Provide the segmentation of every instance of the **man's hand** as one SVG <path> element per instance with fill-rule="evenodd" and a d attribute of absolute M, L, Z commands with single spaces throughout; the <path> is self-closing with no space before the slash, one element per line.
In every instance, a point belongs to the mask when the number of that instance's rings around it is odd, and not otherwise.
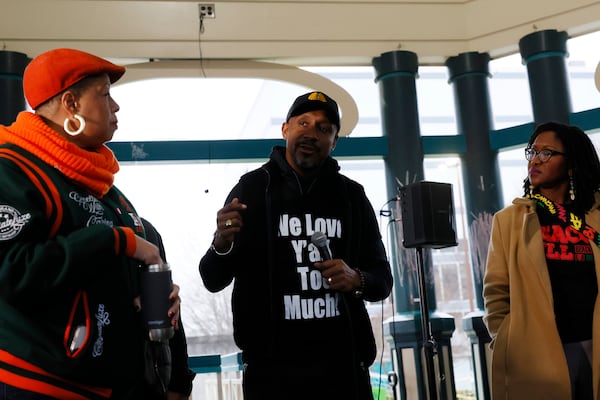
<path fill-rule="evenodd" d="M 241 229 L 243 225 L 243 220 L 240 211 L 244 210 L 248 207 L 244 204 L 239 202 L 239 198 L 234 198 L 231 203 L 227 204 L 217 212 L 217 228 L 213 243 L 214 247 L 220 252 L 225 252 L 230 248 L 235 236 Z"/>
<path fill-rule="evenodd" d="M 351 268 L 341 259 L 333 259 L 320 262 L 316 262 L 314 266 L 321 271 L 323 278 L 331 289 L 343 292 L 348 292 L 360 288 L 361 284 L 360 274 L 355 270 Z"/>

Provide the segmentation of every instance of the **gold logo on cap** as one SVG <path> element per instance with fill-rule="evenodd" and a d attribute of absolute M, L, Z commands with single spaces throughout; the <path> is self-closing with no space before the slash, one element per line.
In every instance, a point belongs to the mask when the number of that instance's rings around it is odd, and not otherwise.
<path fill-rule="evenodd" d="M 327 100 L 324 94 L 320 92 L 313 92 L 308 96 L 308 100 L 318 100 L 322 102 L 327 103 Z"/>

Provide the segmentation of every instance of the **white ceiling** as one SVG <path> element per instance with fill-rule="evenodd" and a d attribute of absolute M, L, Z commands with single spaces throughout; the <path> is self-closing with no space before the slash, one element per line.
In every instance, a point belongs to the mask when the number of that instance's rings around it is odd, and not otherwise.
<path fill-rule="evenodd" d="M 566 32 L 572 37 L 600 30 L 600 1 L 582 0 L 421 0 L 249 0 L 204 2 L 183 0 L 0 0 L 0 43 L 3 50 L 19 52 L 31 57 L 50 49 L 60 47 L 77 48 L 128 65 L 128 72 L 119 83 L 158 77 L 251 77 L 281 80 L 324 91 L 336 98 L 344 116 L 343 135 L 349 134 L 359 119 L 356 102 L 345 89 L 331 81 L 297 68 L 301 66 L 371 66 L 373 58 L 390 51 L 407 50 L 417 53 L 419 65 L 443 65 L 448 57 L 471 51 L 488 52 L 492 58 L 518 53 L 518 42 L 523 36 L 539 30 L 554 29 Z M 214 4 L 215 18 L 200 18 L 199 4 Z"/>
<path fill-rule="evenodd" d="M 370 65 L 373 57 L 398 49 L 416 52 L 421 65 L 442 64 L 447 57 L 470 51 L 489 52 L 493 58 L 518 52 L 518 42 L 521 37 L 537 30 L 551 29 L 564 30 L 573 36 L 600 30 L 600 1 L 580 0 L 416 0 L 404 1 L 382 0 L 303 0 L 215 1 L 215 19 L 203 19 L 203 33 L 200 24 L 198 1 L 84 0 L 0 0 L 0 39 L 3 49 L 21 52 L 32 57 L 48 49 L 58 47 L 76 47 L 108 58 L 177 59 L 223 59 L 268 61 L 291 65 Z"/>

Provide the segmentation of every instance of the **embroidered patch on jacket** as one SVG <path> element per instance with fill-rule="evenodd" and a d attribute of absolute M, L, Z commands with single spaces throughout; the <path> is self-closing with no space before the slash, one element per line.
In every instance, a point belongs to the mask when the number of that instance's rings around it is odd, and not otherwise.
<path fill-rule="evenodd" d="M 99 224 L 103 224 L 112 227 L 114 223 L 104 217 L 104 208 L 101 202 L 96 198 L 92 195 L 86 194 L 82 194 L 75 191 L 69 192 L 69 199 L 72 201 L 84 210 L 88 212 L 90 216 L 86 224 L 88 226 Z"/>
<path fill-rule="evenodd" d="M 96 319 L 96 323 L 98 334 L 98 336 L 93 346 L 92 357 L 98 357 L 103 354 L 104 346 L 104 342 L 103 331 L 106 326 L 110 325 L 110 316 L 109 312 L 105 310 L 105 304 L 99 304 L 98 309 L 95 315 Z"/>
<path fill-rule="evenodd" d="M 31 218 L 31 214 L 29 213 L 22 215 L 19 211 L 12 207 L 7 205 L 0 205 L 0 240 L 9 240 L 14 238 L 18 235 L 22 228 L 27 222 Z"/>

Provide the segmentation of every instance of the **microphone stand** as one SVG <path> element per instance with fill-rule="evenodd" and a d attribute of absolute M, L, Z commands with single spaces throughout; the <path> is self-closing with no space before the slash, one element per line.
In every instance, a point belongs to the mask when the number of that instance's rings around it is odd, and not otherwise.
<path fill-rule="evenodd" d="M 429 395 L 429 400 L 437 400 L 438 396 L 437 391 L 437 381 L 435 371 L 434 357 L 437 355 L 437 346 L 432 331 L 429 315 L 425 275 L 423 256 L 423 250 L 420 246 L 416 248 L 417 260 L 417 271 L 420 296 L 419 304 L 420 304 L 422 339 L 422 343 L 425 359 L 427 378 L 427 384 Z"/>

